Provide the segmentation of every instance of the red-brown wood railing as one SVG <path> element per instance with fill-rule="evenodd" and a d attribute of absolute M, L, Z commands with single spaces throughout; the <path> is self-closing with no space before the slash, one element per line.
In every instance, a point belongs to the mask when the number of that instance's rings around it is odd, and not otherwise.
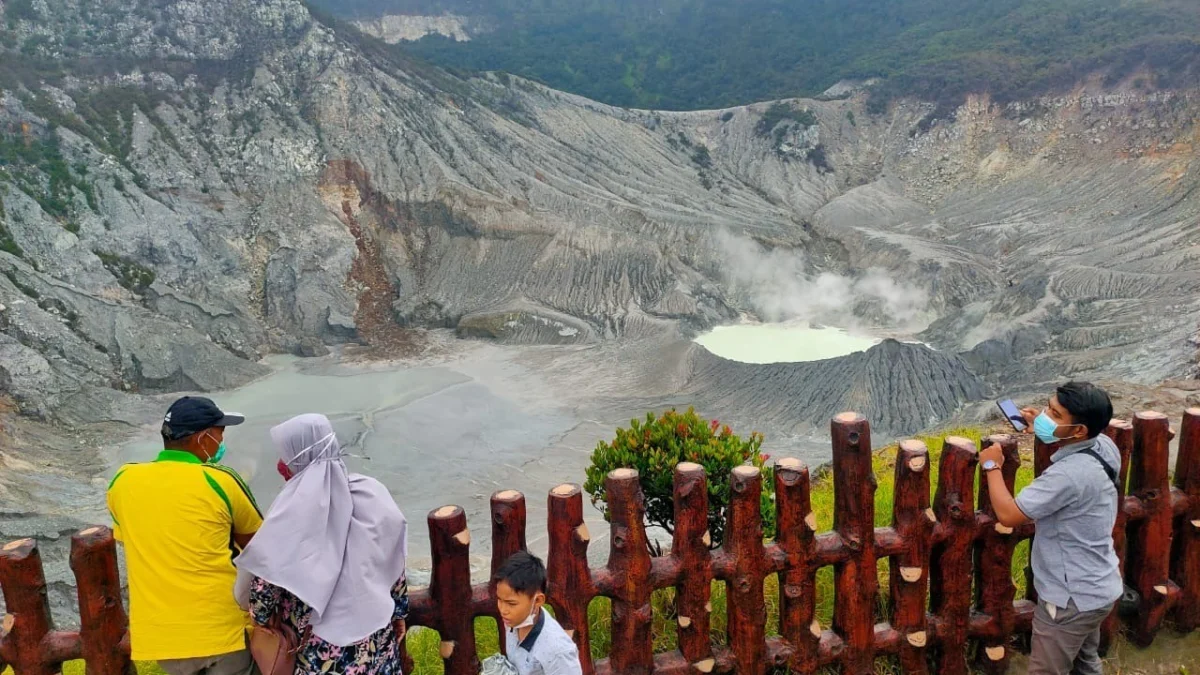
<path fill-rule="evenodd" d="M 973 665 L 989 673 L 1005 673 L 1016 636 L 1029 633 L 1035 597 L 1016 599 L 1010 570 L 1016 544 L 1035 535 L 1032 525 L 1012 530 L 996 522 L 987 498 L 986 481 L 977 482 L 977 448 L 967 439 L 947 437 L 942 448 L 938 485 L 931 501 L 928 451 L 920 441 L 903 441 L 897 451 L 892 526 L 875 527 L 875 481 L 868 421 L 853 412 L 832 419 L 834 530 L 817 534 L 808 469 L 796 459 L 781 459 L 774 468 L 778 537 L 764 545 L 760 509 L 763 476 L 750 466 L 734 469 L 726 542 L 714 551 L 708 547 L 706 476 L 697 464 L 680 464 L 675 475 L 676 526 L 669 555 L 650 557 L 638 476 L 629 469 L 611 473 L 607 485 L 611 522 L 609 561 L 604 568 L 589 569 L 583 495 L 578 485 L 565 484 L 549 490 L 549 599 L 561 622 L 579 644 L 585 674 L 762 673 L 781 667 L 808 674 L 830 664 L 855 675 L 871 673 L 876 659 L 894 655 L 905 673 L 966 674 Z M 1115 420 L 1108 431 L 1123 453 L 1122 476 L 1129 480 L 1114 535 L 1128 585 L 1140 592 L 1142 605 L 1125 626 L 1134 644 L 1149 645 L 1169 615 L 1181 631 L 1200 626 L 1200 408 L 1184 415 L 1173 486 L 1168 477 L 1170 430 L 1168 417 L 1152 411 L 1136 415 L 1132 423 Z M 8 613 L 0 626 L 0 669 L 10 664 L 18 675 L 52 675 L 68 660 L 84 658 L 88 675 L 127 675 L 132 667 L 114 541 L 108 528 L 90 527 L 72 537 L 71 564 L 78 586 L 81 629 L 69 632 L 53 630 L 39 552 L 33 539 L 18 540 L 0 548 L 0 581 Z M 471 583 L 468 527 L 463 509 L 449 505 L 428 514 L 433 566 L 431 585 L 412 592 L 410 624 L 438 630 L 447 675 L 477 674 L 474 618 L 497 615 L 492 585 Z M 492 497 L 492 568 L 525 545 L 525 497 L 513 490 Z M 674 587 L 678 649 L 653 654 L 651 593 Z M 592 663 L 587 606 L 599 595 L 612 599 L 611 657 Z M 729 646 L 714 644 L 710 631 L 712 580 L 726 582 Z M 835 568 L 833 625 L 823 628 L 816 619 L 816 573 L 825 565 Z M 779 573 L 780 636 L 767 637 L 764 578 Z M 890 623 L 879 620 L 877 560 L 889 559 Z M 1003 474 L 1011 490 L 1018 469 L 1016 438 L 996 435 L 1008 458 Z M 1115 612 L 1103 627 L 1105 646 L 1123 624 Z M 1036 446 L 1035 473 L 1048 466 L 1051 448 Z"/>

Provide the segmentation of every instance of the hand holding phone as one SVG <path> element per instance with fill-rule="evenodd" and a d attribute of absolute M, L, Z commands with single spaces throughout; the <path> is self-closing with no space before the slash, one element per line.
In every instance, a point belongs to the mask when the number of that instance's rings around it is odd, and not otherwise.
<path fill-rule="evenodd" d="M 1028 424 L 1025 416 L 1022 412 L 1011 399 L 1006 399 L 997 401 L 998 406 L 1006 419 L 1017 432 L 1025 432 L 1028 428 Z"/>

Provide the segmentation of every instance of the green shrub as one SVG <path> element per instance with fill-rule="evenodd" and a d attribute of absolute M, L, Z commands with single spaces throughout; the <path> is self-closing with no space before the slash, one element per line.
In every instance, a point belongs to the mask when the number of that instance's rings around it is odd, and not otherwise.
<path fill-rule="evenodd" d="M 817 125 L 818 121 L 814 113 L 808 109 L 797 110 L 791 104 L 779 102 L 770 106 L 764 113 L 756 127 L 756 133 L 761 136 L 769 136 L 783 122 L 795 123 L 805 128 Z M 776 143 L 780 140 L 777 134 Z"/>
<path fill-rule="evenodd" d="M 834 171 L 833 167 L 829 164 L 824 145 L 818 144 L 806 152 L 806 159 L 817 168 L 819 173 L 823 175 Z"/>
<path fill-rule="evenodd" d="M 105 267 L 116 279 L 121 286 L 135 293 L 140 294 L 144 293 L 155 280 L 156 276 L 154 271 L 128 258 L 115 254 L 97 250 L 95 253 Z"/>
<path fill-rule="evenodd" d="M 40 19 L 39 13 L 31 0 L 12 0 L 7 5 L 5 12 L 7 19 L 11 25 L 17 21 L 36 21 Z"/>
<path fill-rule="evenodd" d="M 612 442 L 601 442 L 593 452 L 584 488 L 591 496 L 592 502 L 608 516 L 604 480 L 611 471 L 621 468 L 637 469 L 645 500 L 647 524 L 661 527 L 669 533 L 674 533 L 673 489 L 674 469 L 678 463 L 691 462 L 704 466 L 708 479 L 708 522 L 712 548 L 723 542 L 726 514 L 731 498 L 730 473 L 736 467 L 749 464 L 764 470 L 762 504 L 764 536 L 773 537 L 775 528 L 773 483 L 770 472 L 764 465 L 769 456 L 760 452 L 764 437 L 756 431 L 745 440 L 715 420 L 702 419 L 690 407 L 684 414 L 671 409 L 658 417 L 649 412 L 644 420 L 632 419 L 628 429 L 619 428 Z"/>
<path fill-rule="evenodd" d="M 23 256 L 23 251 L 17 243 L 3 221 L 0 221 L 0 251 L 6 252 L 19 258 Z"/>

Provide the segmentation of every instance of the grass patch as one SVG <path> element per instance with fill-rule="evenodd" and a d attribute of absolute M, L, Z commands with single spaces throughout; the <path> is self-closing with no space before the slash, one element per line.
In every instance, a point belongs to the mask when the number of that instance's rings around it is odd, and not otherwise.
<path fill-rule="evenodd" d="M 98 208 L 94 190 L 84 177 L 75 175 L 62 154 L 56 128 L 50 125 L 42 135 L 35 134 L 31 128 L 26 128 L 14 133 L 0 133 L 0 166 L 11 167 L 11 171 L 6 172 L 18 188 L 37 201 L 44 212 L 60 221 L 66 229 L 74 232 L 79 229 L 72 219 L 75 213 L 73 190 L 77 190 L 84 195 L 89 207 L 94 210 Z"/>
<path fill-rule="evenodd" d="M 121 286 L 137 294 L 142 294 L 155 280 L 156 276 L 154 271 L 128 258 L 118 255 L 98 250 L 94 252 L 108 271 L 115 277 Z"/>

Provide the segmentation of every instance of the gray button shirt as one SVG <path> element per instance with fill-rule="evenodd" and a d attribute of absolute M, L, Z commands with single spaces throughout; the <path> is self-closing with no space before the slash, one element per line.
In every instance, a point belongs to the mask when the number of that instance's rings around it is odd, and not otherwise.
<path fill-rule="evenodd" d="M 1023 513 L 1036 523 L 1036 533 L 1031 550 L 1031 564 L 1034 574 L 1034 585 L 1040 600 L 1065 609 L 1072 599 L 1081 613 L 1101 609 L 1115 602 L 1124 590 L 1111 535 L 1117 514 L 1116 488 L 1098 462 L 1080 451 L 1090 447 L 1115 470 L 1120 469 L 1120 454 L 1113 441 L 1103 434 L 1096 438 L 1063 447 L 1051 456 L 1051 466 L 1016 497 L 1016 503 Z"/>
<path fill-rule="evenodd" d="M 571 637 L 567 635 L 558 622 L 546 610 L 541 610 L 534 626 L 524 640 L 518 640 L 516 629 L 506 629 L 506 650 L 509 659 L 516 668 L 520 675 L 583 675 L 577 648 Z"/>

